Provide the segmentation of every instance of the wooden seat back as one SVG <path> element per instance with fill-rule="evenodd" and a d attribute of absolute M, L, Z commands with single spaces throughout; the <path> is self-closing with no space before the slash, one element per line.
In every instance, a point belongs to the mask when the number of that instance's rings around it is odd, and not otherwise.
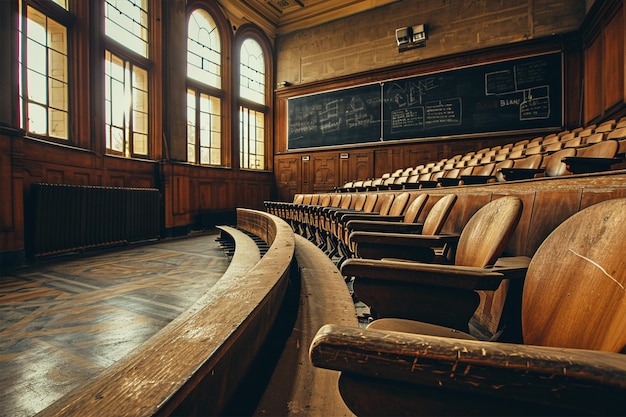
<path fill-rule="evenodd" d="M 483 268 L 494 264 L 497 258 L 501 256 L 516 228 L 522 213 L 522 202 L 518 197 L 506 196 L 494 200 L 479 209 L 470 219 L 462 230 L 457 247 L 454 265 L 479 267 Z"/>
<path fill-rule="evenodd" d="M 367 197 L 368 194 L 362 193 L 358 193 L 354 199 L 353 197 L 350 207 L 356 210 L 362 210 L 365 204 Z M 373 193 L 369 193 L 372 194 L 373 196 Z"/>
<path fill-rule="evenodd" d="M 543 165 L 545 169 L 544 173 L 546 177 L 551 177 L 572 174 L 567 169 L 566 164 L 562 160 L 563 158 L 575 155 L 576 151 L 574 148 L 566 148 L 548 156 L 544 158 Z"/>
<path fill-rule="evenodd" d="M 338 207 L 340 207 L 346 209 L 350 207 L 352 200 L 352 195 L 350 194 L 346 194 L 344 195 L 341 196 L 340 204 L 339 202 Z"/>
<path fill-rule="evenodd" d="M 324 194 L 324 195 L 320 197 L 318 204 L 318 205 L 323 206 L 329 206 L 329 205 L 331 202 L 331 195 L 329 194 Z"/>
<path fill-rule="evenodd" d="M 419 195 L 409 204 L 404 213 L 404 217 L 403 221 L 406 223 L 414 223 L 421 213 L 425 206 L 425 204 L 429 197 L 428 194 L 424 193 Z"/>
<path fill-rule="evenodd" d="M 537 154 L 529 156 L 522 158 L 514 160 L 513 168 L 517 168 L 536 169 L 540 167 L 543 157 L 541 154 Z"/>
<path fill-rule="evenodd" d="M 593 145 L 578 148 L 576 155 L 578 157 L 611 158 L 616 156 L 618 148 L 618 142 L 614 140 L 605 140 L 605 141 L 593 144 Z"/>
<path fill-rule="evenodd" d="M 525 344 L 620 352 L 626 347 L 626 263 L 624 239 L 626 232 L 626 198 L 609 200 L 593 205 L 571 216 L 561 224 L 546 238 L 533 257 L 525 279 L 522 304 L 522 330 Z"/>
<path fill-rule="evenodd" d="M 493 174 L 495 169 L 495 162 L 491 162 L 483 165 L 477 166 L 472 170 L 471 175 L 484 176 L 489 176 Z"/>
<path fill-rule="evenodd" d="M 432 207 L 424 220 L 424 224 L 422 228 L 422 235 L 435 235 L 439 234 L 453 207 L 457 199 L 456 194 L 447 194 L 436 202 Z"/>
<path fill-rule="evenodd" d="M 377 202 L 379 195 L 378 193 L 368 193 L 367 192 L 365 201 L 362 207 L 362 211 L 368 213 L 369 213 L 373 212 Z"/>
<path fill-rule="evenodd" d="M 500 170 L 504 168 L 511 168 L 513 165 L 514 161 L 510 159 L 507 159 L 497 163 L 494 169 L 494 174 L 496 178 L 496 181 L 501 182 L 507 181 L 504 177 L 504 176 Z"/>
<path fill-rule="evenodd" d="M 410 197 L 410 195 L 407 191 L 394 196 L 395 195 L 391 194 L 393 200 L 388 210 L 385 211 L 381 210 L 380 213 L 382 215 L 401 216 L 404 212 Z"/>
<path fill-rule="evenodd" d="M 350 195 L 348 194 L 336 194 L 332 196 L 331 201 L 329 205 L 331 207 L 337 207 L 340 205 L 344 195 Z"/>

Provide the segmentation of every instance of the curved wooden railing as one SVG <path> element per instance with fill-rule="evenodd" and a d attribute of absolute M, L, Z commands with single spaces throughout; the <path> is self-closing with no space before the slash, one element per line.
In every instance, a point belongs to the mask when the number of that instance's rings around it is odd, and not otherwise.
<path fill-rule="evenodd" d="M 217 415 L 223 410 L 248 370 L 272 326 L 285 296 L 295 249 L 294 235 L 289 225 L 274 215 L 253 210 L 237 209 L 238 227 L 261 237 L 270 247 L 259 261 L 236 248 L 231 266 L 220 280 L 191 307 L 143 344 L 92 380 L 64 396 L 39 414 L 45 416 L 99 415 L 104 416 L 145 416 L 178 414 L 195 415 Z"/>

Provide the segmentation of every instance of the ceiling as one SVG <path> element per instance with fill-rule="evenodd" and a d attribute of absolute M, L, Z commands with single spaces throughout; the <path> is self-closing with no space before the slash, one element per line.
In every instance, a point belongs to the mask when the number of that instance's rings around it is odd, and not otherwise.
<path fill-rule="evenodd" d="M 276 36 L 282 35 L 306 28 L 318 25 L 354 14 L 372 9 L 398 0 L 240 0 L 238 1 L 222 1 L 223 6 L 241 17 L 242 21 L 252 21 L 260 25 L 267 31 Z"/>

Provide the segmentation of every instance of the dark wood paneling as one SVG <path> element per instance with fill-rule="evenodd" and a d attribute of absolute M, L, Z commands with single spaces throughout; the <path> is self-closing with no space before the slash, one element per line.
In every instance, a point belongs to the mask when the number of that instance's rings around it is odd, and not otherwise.
<path fill-rule="evenodd" d="M 603 70 L 603 79 L 604 83 L 603 88 L 604 97 L 603 104 L 603 110 L 607 110 L 617 104 L 624 102 L 624 39 L 626 35 L 626 30 L 624 27 L 624 16 L 621 7 L 609 21 L 603 31 L 604 39 L 603 45 L 604 49 L 602 66 Z"/>

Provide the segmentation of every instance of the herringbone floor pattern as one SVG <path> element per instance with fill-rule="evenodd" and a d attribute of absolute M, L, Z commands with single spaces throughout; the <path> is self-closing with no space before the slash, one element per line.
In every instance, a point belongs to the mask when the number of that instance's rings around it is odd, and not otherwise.
<path fill-rule="evenodd" d="M 199 236 L 169 241 L 75 259 L 43 262 L 36 265 L 2 272 L 0 279 L 0 416 L 29 417 L 37 413 L 68 392 L 112 364 L 148 339 L 196 301 L 223 275 L 229 264 L 229 259 L 217 241 L 217 232 Z"/>

